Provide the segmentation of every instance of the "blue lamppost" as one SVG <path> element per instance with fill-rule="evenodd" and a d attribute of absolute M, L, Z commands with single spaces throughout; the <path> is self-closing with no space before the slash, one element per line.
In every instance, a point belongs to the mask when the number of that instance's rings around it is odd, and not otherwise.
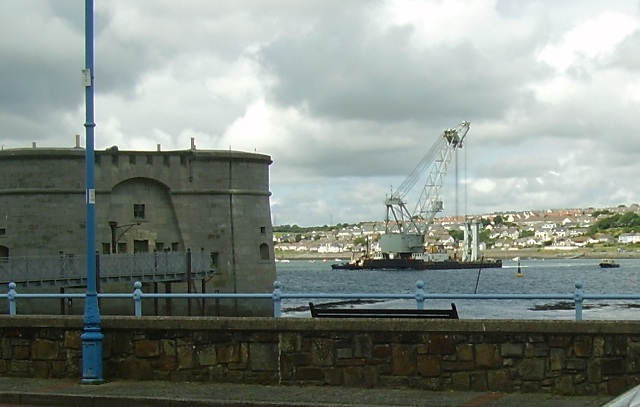
<path fill-rule="evenodd" d="M 103 335 L 100 328 L 100 315 L 97 294 L 96 270 L 95 215 L 95 175 L 94 171 L 95 161 L 94 134 L 94 36 L 93 19 L 94 9 L 93 0 L 85 0 L 85 68 L 83 72 L 83 80 L 85 88 L 85 104 L 86 118 L 85 122 L 86 136 L 85 162 L 86 172 L 86 235 L 87 283 L 84 316 L 84 332 L 81 336 L 82 342 L 82 360 L 83 374 L 82 383 L 95 383 L 103 381 L 102 363 L 103 345 Z"/>

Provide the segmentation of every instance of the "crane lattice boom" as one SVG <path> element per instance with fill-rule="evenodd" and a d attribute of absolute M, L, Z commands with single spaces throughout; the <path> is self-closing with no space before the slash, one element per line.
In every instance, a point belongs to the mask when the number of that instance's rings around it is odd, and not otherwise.
<path fill-rule="evenodd" d="M 462 148 L 463 143 L 470 126 L 470 122 L 464 121 L 454 128 L 445 130 L 435 143 L 403 182 L 398 189 L 386 196 L 385 203 L 387 209 L 386 220 L 386 232 L 380 242 L 382 252 L 393 253 L 403 256 L 424 251 L 424 236 L 437 213 L 443 210 L 443 203 L 440 197 L 440 193 L 445 175 L 457 149 Z M 405 198 L 429 168 L 431 168 L 413 212 L 409 211 L 406 205 Z"/>

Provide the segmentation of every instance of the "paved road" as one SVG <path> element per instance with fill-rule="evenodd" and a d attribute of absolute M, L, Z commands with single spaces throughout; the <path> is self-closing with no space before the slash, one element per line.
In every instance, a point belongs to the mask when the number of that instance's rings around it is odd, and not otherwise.
<path fill-rule="evenodd" d="M 301 387 L 297 386 L 275 386 L 208 383 L 144 381 L 118 381 L 95 385 L 84 385 L 77 381 L 0 377 L 0 407 L 44 405 L 62 407 L 74 406 L 85 407 L 123 407 L 127 406 L 198 407 L 370 407 L 514 407 L 600 407 L 615 397 L 602 395 L 573 397 L 548 394 L 509 394 L 489 392 L 459 392 L 447 391 L 437 392 L 409 389 L 373 389 L 320 386 Z"/>

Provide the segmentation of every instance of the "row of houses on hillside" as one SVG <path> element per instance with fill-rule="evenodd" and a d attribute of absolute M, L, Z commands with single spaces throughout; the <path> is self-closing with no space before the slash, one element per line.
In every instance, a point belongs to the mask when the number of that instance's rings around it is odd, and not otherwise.
<path fill-rule="evenodd" d="M 604 235 L 593 238 L 586 236 L 590 227 L 598 220 L 616 213 L 623 214 L 630 211 L 640 212 L 640 206 L 636 204 L 627 207 L 609 208 L 598 216 L 594 217 L 595 209 L 570 209 L 554 211 L 534 211 L 499 213 L 483 216 L 485 226 L 483 230 L 487 232 L 490 239 L 495 242 L 495 248 L 509 249 L 548 246 L 554 246 L 562 248 L 573 247 L 583 247 L 589 244 L 625 244 L 640 243 L 640 234 L 632 233 L 625 233 L 616 238 L 610 235 Z M 351 251 L 366 251 L 369 244 L 369 250 L 375 250 L 377 246 L 377 238 L 385 232 L 385 222 L 367 222 L 357 225 L 353 225 L 328 232 L 324 231 L 314 231 L 294 236 L 285 234 L 274 238 L 276 250 L 282 250 L 303 252 L 336 253 Z M 448 249 L 455 249 L 457 243 L 451 236 L 450 231 L 464 231 L 464 218 L 437 218 L 427 231 L 428 244 L 442 246 Z M 367 243 L 358 245 L 352 241 L 365 237 Z M 502 221 L 498 223 L 491 223 L 490 220 L 497 220 L 499 215 Z"/>

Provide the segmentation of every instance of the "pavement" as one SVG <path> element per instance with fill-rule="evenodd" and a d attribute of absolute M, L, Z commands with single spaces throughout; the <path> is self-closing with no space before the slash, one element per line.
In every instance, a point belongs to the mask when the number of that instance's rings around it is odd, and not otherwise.
<path fill-rule="evenodd" d="M 441 391 L 431 391 L 411 389 L 373 389 L 320 386 L 276 386 L 198 382 L 142 381 L 113 381 L 100 384 L 85 384 L 69 379 L 43 379 L 0 377 L 0 407 L 16 406 L 95 407 L 143 407 L 147 406 L 178 407 L 329 407 L 392 407 L 409 406 L 432 407 L 570 407 L 602 406 L 616 397 L 603 395 L 585 396 L 563 396 L 551 394 Z"/>

